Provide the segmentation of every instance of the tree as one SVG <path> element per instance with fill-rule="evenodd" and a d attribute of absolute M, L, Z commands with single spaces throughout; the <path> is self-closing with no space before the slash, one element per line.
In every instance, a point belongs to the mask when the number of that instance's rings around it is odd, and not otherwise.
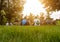
<path fill-rule="evenodd" d="M 0 3 L 0 14 L 1 12 L 2 9 L 5 10 L 6 14 L 6 17 L 8 22 L 12 22 L 12 19 L 14 21 L 17 16 L 18 18 L 19 13 L 21 13 L 23 9 L 23 6 L 25 2 L 24 0 L 17 0 L 19 1 L 15 0 L 1 0 Z M 2 15 L 0 15 L 0 16 L 1 16 Z"/>
<path fill-rule="evenodd" d="M 30 24 L 31 25 L 33 25 L 34 21 L 34 17 L 32 13 L 31 12 L 29 16 Z"/>
<path fill-rule="evenodd" d="M 19 14 L 20 13 L 22 12 L 23 8 L 24 1 L 22 0 L 17 0 L 19 1 L 15 0 L 9 0 L 8 5 L 8 10 L 9 8 L 7 15 L 8 20 L 10 23 L 13 18 L 15 19 Z"/>
<path fill-rule="evenodd" d="M 44 8 L 46 8 L 47 14 L 46 18 L 47 16 L 46 21 L 50 23 L 52 19 L 50 17 L 51 14 L 49 12 L 55 11 L 59 11 L 60 9 L 60 0 L 39 0 L 43 5 L 44 3 Z"/>
<path fill-rule="evenodd" d="M 40 23 L 41 25 L 45 24 L 45 19 L 44 21 L 45 17 L 44 19 L 44 13 L 42 11 L 40 14 Z"/>
<path fill-rule="evenodd" d="M 2 25 L 5 25 L 6 21 L 6 14 L 4 10 L 1 10 L 0 18 L 1 16 L 0 21 L 1 26 Z"/>
<path fill-rule="evenodd" d="M 0 0 L 0 25 L 2 25 L 6 23 L 6 14 L 4 9 L 5 5 L 4 4 L 4 0 Z"/>
<path fill-rule="evenodd" d="M 45 8 L 47 8 L 47 10 L 51 11 L 60 10 L 60 0 L 40 0 L 43 5 L 44 3 Z"/>

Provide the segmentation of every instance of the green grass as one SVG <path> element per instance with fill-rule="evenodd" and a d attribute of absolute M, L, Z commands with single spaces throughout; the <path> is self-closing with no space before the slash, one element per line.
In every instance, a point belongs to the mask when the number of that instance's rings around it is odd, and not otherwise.
<path fill-rule="evenodd" d="M 60 26 L 53 26 L 49 25 L 51 26 L 0 26 L 0 42 L 60 42 Z"/>

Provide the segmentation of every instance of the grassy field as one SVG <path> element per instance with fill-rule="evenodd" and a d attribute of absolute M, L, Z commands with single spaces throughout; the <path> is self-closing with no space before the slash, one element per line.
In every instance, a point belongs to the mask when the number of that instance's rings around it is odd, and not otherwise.
<path fill-rule="evenodd" d="M 60 42 L 60 26 L 0 26 L 0 42 Z"/>

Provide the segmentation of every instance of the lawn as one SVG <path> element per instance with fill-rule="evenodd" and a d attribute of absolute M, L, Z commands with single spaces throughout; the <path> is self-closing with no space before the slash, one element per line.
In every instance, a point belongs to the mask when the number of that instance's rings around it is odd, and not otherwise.
<path fill-rule="evenodd" d="M 49 25 L 51 26 L 44 25 L 46 26 L 0 26 L 0 42 L 60 42 L 60 26 L 58 26 L 54 25 L 56 26 Z"/>

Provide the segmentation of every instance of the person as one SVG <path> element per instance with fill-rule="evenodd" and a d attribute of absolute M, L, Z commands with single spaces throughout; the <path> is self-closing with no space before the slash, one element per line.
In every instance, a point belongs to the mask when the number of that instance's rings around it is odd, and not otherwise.
<path fill-rule="evenodd" d="M 13 25 L 11 21 L 10 23 L 11 27 Z"/>
<path fill-rule="evenodd" d="M 9 26 L 9 22 L 6 22 L 6 26 Z"/>
<path fill-rule="evenodd" d="M 35 25 L 40 25 L 40 21 L 36 16 L 34 20 L 34 25 L 37 26 Z"/>
<path fill-rule="evenodd" d="M 26 25 L 27 21 L 25 16 L 24 20 L 23 18 L 21 22 L 22 25 Z"/>

